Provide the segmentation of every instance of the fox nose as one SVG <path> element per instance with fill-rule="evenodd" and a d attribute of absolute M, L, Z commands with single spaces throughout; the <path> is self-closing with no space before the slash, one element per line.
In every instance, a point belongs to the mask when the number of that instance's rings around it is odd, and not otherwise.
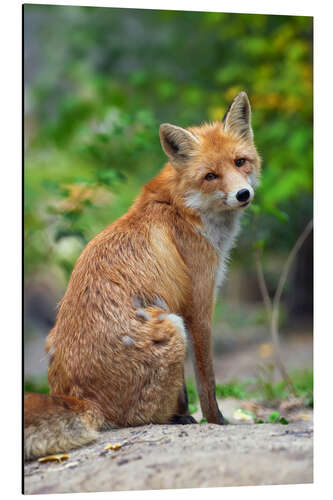
<path fill-rule="evenodd" d="M 249 199 L 250 195 L 250 191 L 247 189 L 241 189 L 236 193 L 236 197 L 238 201 L 242 202 L 246 202 Z"/>

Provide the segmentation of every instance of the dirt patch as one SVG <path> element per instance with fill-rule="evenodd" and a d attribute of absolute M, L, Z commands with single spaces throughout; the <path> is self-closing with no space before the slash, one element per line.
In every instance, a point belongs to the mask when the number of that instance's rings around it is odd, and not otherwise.
<path fill-rule="evenodd" d="M 224 427 L 208 424 L 183 426 L 169 425 L 122 429 L 102 433 L 94 444 L 70 452 L 67 460 L 62 463 L 39 463 L 35 461 L 25 464 L 25 493 L 33 494 L 162 489 L 231 486 L 311 483 L 313 479 L 313 437 L 312 410 L 303 406 L 299 400 L 287 400 L 274 407 L 258 405 L 254 402 L 245 402 L 229 398 L 219 401 L 219 408 L 232 424 Z M 270 361 L 260 356 L 260 345 L 251 345 L 215 358 L 216 379 L 221 383 L 234 377 L 240 380 L 257 375 L 257 365 Z M 299 340 L 296 336 L 282 344 L 282 355 L 288 369 L 312 367 L 312 342 L 310 337 Z M 237 409 L 241 407 L 267 422 L 270 413 L 275 409 L 290 421 L 289 425 L 273 424 L 255 424 L 237 420 Z M 105 445 L 119 443 L 123 446 L 117 451 L 103 449 Z M 190 359 L 187 363 L 187 375 L 194 377 Z M 198 402 L 198 410 L 194 415 L 197 420 L 202 419 Z"/>
<path fill-rule="evenodd" d="M 138 428 L 130 428 L 109 431 L 101 434 L 98 440 L 92 445 L 70 452 L 67 460 L 61 463 L 51 463 L 41 464 L 36 461 L 25 464 L 25 494 L 65 493 L 103 491 L 139 490 L 230 486 L 311 483 L 313 479 L 313 430 L 312 421 L 299 421 L 287 425 L 273 424 L 233 424 L 223 427 L 211 424 L 193 425 L 151 425 Z M 123 445 L 117 450 L 104 450 L 107 445 L 117 443 Z"/>

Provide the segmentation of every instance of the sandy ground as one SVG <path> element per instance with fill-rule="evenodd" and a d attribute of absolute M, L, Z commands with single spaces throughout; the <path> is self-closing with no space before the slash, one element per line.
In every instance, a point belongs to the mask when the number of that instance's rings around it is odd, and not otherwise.
<path fill-rule="evenodd" d="M 234 420 L 235 411 L 242 403 L 231 399 L 220 402 L 220 407 L 232 424 L 223 427 L 211 424 L 191 425 L 151 425 L 142 427 L 114 430 L 102 433 L 94 444 L 69 452 L 67 460 L 60 463 L 50 462 L 42 464 L 36 461 L 25 464 L 25 494 L 106 491 L 190 488 L 249 485 L 266 485 L 311 483 L 313 479 L 313 427 L 311 410 L 299 407 L 290 412 L 284 412 L 290 421 L 289 425 L 273 424 L 256 424 Z M 105 450 L 105 445 L 118 443 L 122 446 L 117 450 Z M 268 415 L 271 409 L 267 408 L 263 412 Z M 200 411 L 195 417 L 200 418 Z"/>
<path fill-rule="evenodd" d="M 246 485 L 264 485 L 309 483 L 313 482 L 313 435 L 312 410 L 303 407 L 297 402 L 284 401 L 281 408 L 256 407 L 255 403 L 228 399 L 219 402 L 219 407 L 231 423 L 223 427 L 210 424 L 180 426 L 176 425 L 149 426 L 115 430 L 103 433 L 94 444 L 69 452 L 68 459 L 60 463 L 51 462 L 42 464 L 36 461 L 26 464 L 24 485 L 26 494 L 163 489 L 211 487 Z M 232 352 L 220 353 L 215 359 L 215 373 L 218 382 L 228 381 L 235 377 L 241 380 L 258 375 L 258 367 L 264 363 L 270 363 L 272 358 L 264 356 L 268 348 L 263 349 L 262 340 L 254 344 L 245 343 Z M 282 342 L 282 356 L 288 369 L 303 369 L 312 367 L 312 336 L 289 335 L 287 342 Z M 25 353 L 28 361 L 25 365 L 26 373 L 32 375 L 46 371 L 46 365 L 43 342 L 28 344 Z M 273 424 L 258 424 L 237 420 L 235 411 L 240 407 L 253 411 L 266 422 L 271 411 L 276 409 L 291 422 L 287 425 Z M 186 364 L 186 373 L 189 378 L 193 377 L 192 363 L 189 359 Z M 106 444 L 122 444 L 117 451 L 104 449 Z M 194 416 L 200 421 L 201 415 L 199 409 Z"/>

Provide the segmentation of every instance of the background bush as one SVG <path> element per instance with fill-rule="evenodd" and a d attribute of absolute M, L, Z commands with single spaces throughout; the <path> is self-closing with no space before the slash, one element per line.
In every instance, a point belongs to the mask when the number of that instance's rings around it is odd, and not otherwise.
<path fill-rule="evenodd" d="M 312 18 L 303 17 L 100 8 L 26 5 L 24 9 L 25 44 L 25 263 L 26 283 L 32 277 L 48 275 L 63 289 L 77 257 L 85 244 L 103 228 L 126 211 L 143 184 L 160 170 L 166 160 L 159 143 L 158 127 L 161 122 L 171 122 L 184 127 L 208 120 L 221 119 L 231 99 L 242 89 L 248 92 L 253 107 L 253 125 L 257 147 L 263 158 L 263 179 L 254 204 L 243 221 L 247 229 L 242 232 L 234 258 L 235 264 L 249 269 L 254 244 L 264 249 L 265 260 L 277 262 L 274 273 L 279 275 L 279 264 L 312 215 Z M 308 252 L 304 262 L 308 285 L 312 254 Z M 305 289 L 300 279 L 298 289 Z"/>

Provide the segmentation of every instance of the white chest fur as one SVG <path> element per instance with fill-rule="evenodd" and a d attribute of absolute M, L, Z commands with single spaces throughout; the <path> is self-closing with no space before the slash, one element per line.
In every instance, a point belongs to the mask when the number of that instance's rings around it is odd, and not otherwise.
<path fill-rule="evenodd" d="M 228 211 L 217 213 L 207 211 L 200 214 L 203 224 L 201 232 L 205 238 L 206 238 L 216 251 L 219 257 L 219 264 L 216 272 L 214 296 L 216 297 L 218 289 L 221 285 L 226 274 L 228 260 L 232 247 L 234 246 L 235 240 L 240 228 L 240 212 Z"/>

